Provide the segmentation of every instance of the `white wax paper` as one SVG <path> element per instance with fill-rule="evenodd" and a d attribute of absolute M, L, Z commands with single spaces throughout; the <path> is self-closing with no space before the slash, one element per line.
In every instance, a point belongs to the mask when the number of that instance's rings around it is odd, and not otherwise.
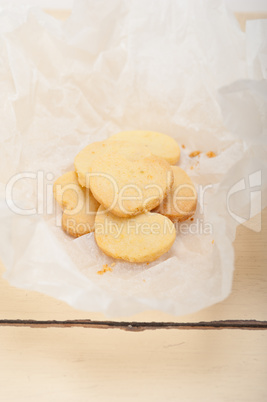
<path fill-rule="evenodd" d="M 1 185 L 0 218 L 1 224 L 0 255 L 6 267 L 5 278 L 17 287 L 39 291 L 65 301 L 78 309 L 102 312 L 110 316 L 124 316 L 151 309 L 182 315 L 196 311 L 226 298 L 230 294 L 234 267 L 233 241 L 238 223 L 246 224 L 254 230 L 260 230 L 260 221 L 247 220 L 267 204 L 266 194 L 267 66 L 267 22 L 263 20 L 249 22 L 246 34 L 241 31 L 234 17 L 219 0 L 111 0 L 76 0 L 72 16 L 65 22 L 59 22 L 36 8 L 0 6 L 0 57 Z M 59 226 L 61 213 L 53 201 L 52 185 L 55 178 L 73 168 L 73 157 L 88 143 L 104 139 L 118 131 L 127 129 L 143 129 L 159 131 L 172 136 L 182 145 L 180 165 L 189 173 L 199 192 L 199 205 L 193 222 L 189 221 L 180 226 L 175 243 L 169 252 L 151 264 L 130 264 L 107 257 L 96 246 L 93 233 L 74 240 L 66 235 Z M 114 263 L 113 271 L 98 275 L 104 264 Z M 203 151 L 197 159 L 190 158 L 189 153 L 196 150 Z M 210 150 L 218 156 L 210 159 L 204 154 Z M 22 207 L 29 212 L 22 215 Z"/>

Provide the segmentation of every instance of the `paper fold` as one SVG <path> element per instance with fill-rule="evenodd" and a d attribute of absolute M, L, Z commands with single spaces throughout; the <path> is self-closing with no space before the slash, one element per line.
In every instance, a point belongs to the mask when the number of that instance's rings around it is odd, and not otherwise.
<path fill-rule="evenodd" d="M 1 229 L 0 255 L 6 267 L 5 278 L 15 286 L 39 291 L 64 301 L 79 309 L 102 312 L 111 316 L 124 316 L 150 309 L 155 309 L 178 315 L 194 312 L 226 298 L 230 294 L 234 267 L 233 241 L 238 223 L 244 224 L 256 231 L 260 231 L 260 221 L 255 221 L 251 227 L 249 219 L 267 205 L 265 176 L 266 162 L 267 100 L 266 71 L 266 20 L 249 21 L 246 33 L 241 32 L 237 23 L 222 1 L 169 0 L 163 1 L 116 0 L 110 1 L 76 1 L 72 16 L 63 24 L 37 9 L 7 7 L 0 9 L 0 87 L 1 149 L 0 168 L 1 194 L 0 213 Z M 58 224 L 61 212 L 56 208 L 52 195 L 52 185 L 55 178 L 73 168 L 74 157 L 88 143 L 101 140 L 123 129 L 145 129 L 159 131 L 170 135 L 183 146 L 179 165 L 187 171 L 198 189 L 199 205 L 193 222 L 189 221 L 180 226 L 175 244 L 167 254 L 151 264 L 130 264 L 107 257 L 96 246 L 93 233 L 74 240 L 64 234 Z M 113 271 L 100 276 L 96 271 L 114 262 Z M 189 153 L 195 150 L 203 151 L 197 161 L 190 158 Z M 205 156 L 210 150 L 218 154 L 214 159 Z"/>

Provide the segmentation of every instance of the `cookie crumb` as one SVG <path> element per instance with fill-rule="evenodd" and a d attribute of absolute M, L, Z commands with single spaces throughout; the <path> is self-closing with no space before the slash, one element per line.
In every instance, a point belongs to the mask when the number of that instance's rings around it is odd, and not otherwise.
<path fill-rule="evenodd" d="M 194 218 L 192 217 L 191 216 L 190 221 L 194 221 Z"/>
<path fill-rule="evenodd" d="M 216 157 L 217 155 L 212 151 L 210 151 L 206 153 L 206 156 L 210 158 Z"/>
<path fill-rule="evenodd" d="M 200 151 L 194 151 L 190 153 L 189 156 L 190 157 L 192 158 L 193 157 L 199 156 L 198 155 L 202 152 Z"/>
<path fill-rule="evenodd" d="M 181 147 L 184 149 L 186 148 L 184 144 L 183 143 Z"/>
<path fill-rule="evenodd" d="M 107 272 L 111 272 L 113 271 L 111 267 L 109 267 L 106 263 L 105 265 L 104 263 L 103 268 L 104 269 L 97 271 L 97 274 L 102 275 Z"/>
<path fill-rule="evenodd" d="M 148 265 L 149 265 L 149 262 L 145 263 Z"/>
<path fill-rule="evenodd" d="M 146 282 L 145 278 L 144 280 L 143 278 L 143 282 Z"/>
<path fill-rule="evenodd" d="M 190 166 L 191 171 L 194 167 L 195 166 Z"/>
<path fill-rule="evenodd" d="M 111 264 L 111 267 L 114 267 L 116 265 L 115 262 Z"/>
<path fill-rule="evenodd" d="M 214 244 L 214 238 L 212 241 L 212 244 Z"/>

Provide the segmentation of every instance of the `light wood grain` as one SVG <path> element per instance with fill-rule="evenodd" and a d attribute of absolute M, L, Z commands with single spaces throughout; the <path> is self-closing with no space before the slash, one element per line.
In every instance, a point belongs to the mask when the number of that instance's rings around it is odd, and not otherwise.
<path fill-rule="evenodd" d="M 158 401 L 205 402 L 209 401 L 220 402 L 265 402 L 267 398 L 266 376 L 267 368 L 267 332 L 226 330 L 209 332 L 205 331 L 181 331 L 161 330 L 138 333 L 129 333 L 118 330 L 78 329 L 53 329 L 4 328 L 0 330 L 0 391 L 6 398 L 2 401 L 27 402 L 44 402 L 130 401 Z"/>

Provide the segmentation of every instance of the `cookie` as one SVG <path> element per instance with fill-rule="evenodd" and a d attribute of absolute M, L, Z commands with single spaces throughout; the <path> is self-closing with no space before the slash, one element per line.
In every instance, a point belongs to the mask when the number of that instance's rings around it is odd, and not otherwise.
<path fill-rule="evenodd" d="M 76 172 L 71 172 L 67 172 L 56 180 L 53 187 L 54 196 L 56 200 L 63 209 L 62 222 L 62 227 L 66 232 L 75 237 L 81 236 L 81 235 L 92 232 L 94 229 L 95 216 L 100 204 L 94 198 L 90 190 L 81 187 L 79 184 Z"/>
<path fill-rule="evenodd" d="M 92 160 L 96 157 L 99 151 L 101 151 L 102 147 L 106 147 L 106 141 L 101 141 L 97 142 L 93 142 L 93 143 L 88 145 L 79 152 L 75 157 L 74 161 L 74 165 L 76 172 L 78 176 L 78 180 L 81 186 L 84 187 L 89 187 L 89 184 L 86 185 L 86 181 L 90 182 L 89 181 L 86 176 L 89 172 Z"/>
<path fill-rule="evenodd" d="M 153 261 L 168 251 L 169 251 L 174 242 L 176 235 L 174 224 L 166 217 L 160 214 L 147 212 L 130 218 L 122 218 L 114 215 L 110 212 L 107 212 L 101 205 L 95 218 L 95 239 L 98 246 L 105 254 L 114 258 L 137 263 Z"/>
<path fill-rule="evenodd" d="M 171 188 L 173 181 L 173 175 L 171 167 L 165 160 L 152 154 L 147 147 L 143 147 L 142 145 L 124 141 L 110 141 L 106 145 L 91 162 L 90 170 L 92 175 L 90 178 L 90 188 L 94 196 L 100 204 L 117 216 L 124 217 L 136 215 L 145 211 L 149 211 L 157 206 L 164 199 Z"/>
<path fill-rule="evenodd" d="M 168 217 L 173 221 L 183 221 L 187 219 L 192 216 L 195 212 L 197 205 L 197 193 L 194 185 L 189 177 L 184 170 L 177 166 L 172 166 L 172 170 L 174 175 L 174 182 L 171 191 L 163 201 L 158 208 L 156 208 L 155 212 L 160 213 Z"/>
<path fill-rule="evenodd" d="M 78 213 L 72 213 L 72 210 L 64 210 L 62 216 L 62 222 L 61 220 L 63 230 L 70 235 L 74 237 L 78 237 L 89 233 L 94 231 L 95 216 L 96 212 L 95 210 L 93 214 L 87 215 L 89 214 L 83 209 Z M 98 202 L 97 205 L 99 206 Z"/>
<path fill-rule="evenodd" d="M 171 164 L 176 164 L 180 157 L 180 150 L 179 146 L 175 140 L 171 137 L 165 134 L 157 132 L 150 131 L 132 130 L 134 131 L 123 131 L 116 134 L 110 137 L 109 140 L 124 140 L 133 142 L 136 144 L 147 146 L 151 152 L 151 153 L 164 159 Z"/>

